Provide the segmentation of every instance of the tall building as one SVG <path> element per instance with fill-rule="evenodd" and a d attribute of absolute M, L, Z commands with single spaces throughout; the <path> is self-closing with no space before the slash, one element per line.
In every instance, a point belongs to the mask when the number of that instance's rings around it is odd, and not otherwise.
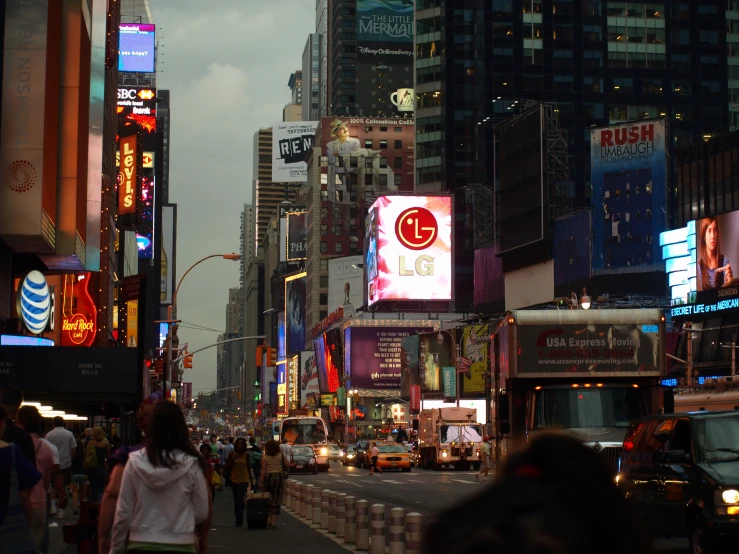
<path fill-rule="evenodd" d="M 322 71 L 321 70 L 321 57 L 322 35 L 315 33 L 309 35 L 303 52 L 302 65 L 302 71 L 304 83 L 304 88 L 302 100 L 302 116 L 304 121 L 317 121 L 321 116 L 321 107 L 320 103 Z"/>
<path fill-rule="evenodd" d="M 242 291 L 242 325 L 244 336 L 255 336 L 264 334 L 264 297 L 260 289 L 260 275 L 263 283 L 264 266 L 257 255 L 255 206 L 245 204 L 241 217 L 241 236 L 240 287 Z M 262 342 L 255 339 L 244 342 L 243 368 L 241 374 L 241 385 L 242 397 L 241 406 L 243 413 L 251 413 L 256 407 L 255 393 L 259 393 L 255 383 L 258 378 L 254 355 L 257 345 Z"/>
<path fill-rule="evenodd" d="M 219 346 L 220 355 L 218 359 L 218 389 L 222 389 L 219 395 L 226 407 L 237 407 L 237 387 L 241 387 L 241 370 L 244 354 L 244 341 L 234 341 Z M 225 334 L 220 336 L 218 341 L 231 339 L 243 336 L 243 293 L 241 288 L 230 288 L 228 303 L 226 307 Z"/>
<path fill-rule="evenodd" d="M 328 8 L 329 0 L 316 0 L 316 19 L 315 34 L 318 35 L 320 41 L 319 66 L 319 113 L 320 117 L 328 116 L 331 112 L 330 102 L 328 90 L 329 81 L 328 66 Z"/>
<path fill-rule="evenodd" d="M 392 93 L 401 88 L 413 88 L 413 4 L 402 0 L 389 0 L 381 7 L 363 0 L 350 0 L 342 2 L 328 2 L 326 13 L 328 20 L 326 35 L 329 115 L 352 116 L 393 117 L 398 113 L 391 100 Z M 376 24 L 379 17 L 392 23 Z"/>
<path fill-rule="evenodd" d="M 551 0 L 498 0 L 483 4 L 472 1 L 451 4 L 440 0 L 425 0 L 416 4 L 415 20 L 417 28 L 415 70 L 417 101 L 416 124 L 416 180 L 419 190 L 434 191 L 452 190 L 456 195 L 456 310 L 467 310 L 470 303 L 472 253 L 469 230 L 464 227 L 465 200 L 461 190 L 470 184 L 495 185 L 492 128 L 534 101 L 553 103 L 563 131 L 567 133 L 569 170 L 573 180 L 571 195 L 575 207 L 590 208 L 590 127 L 658 117 L 669 117 L 672 142 L 677 145 L 725 127 L 728 120 L 727 57 L 724 2 L 717 0 L 694 2 L 624 2 L 585 0 L 570 3 Z"/>
<path fill-rule="evenodd" d="M 728 61 L 728 85 L 730 120 L 732 128 L 739 127 L 739 0 L 727 0 L 726 25 L 726 41 Z"/>
<path fill-rule="evenodd" d="M 294 104 L 302 105 L 303 84 L 302 69 L 300 69 L 291 74 L 288 82 L 288 86 L 291 91 L 291 103 Z"/>

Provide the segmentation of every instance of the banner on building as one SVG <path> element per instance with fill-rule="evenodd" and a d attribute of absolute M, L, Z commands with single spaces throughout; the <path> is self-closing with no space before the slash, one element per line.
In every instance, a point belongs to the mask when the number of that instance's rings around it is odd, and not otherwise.
<path fill-rule="evenodd" d="M 465 326 L 463 332 L 461 350 L 462 348 L 462 357 L 470 361 L 470 367 L 469 371 L 470 377 L 464 376 L 462 390 L 466 393 L 485 393 L 486 374 L 488 366 L 488 355 L 489 343 L 486 325 Z"/>
<path fill-rule="evenodd" d="M 410 407 L 409 409 L 411 414 L 420 413 L 421 407 L 421 389 L 420 385 L 412 385 L 410 388 Z"/>
<path fill-rule="evenodd" d="M 306 154 L 313 146 L 318 121 L 299 121 L 293 122 L 277 123 L 273 125 L 272 134 L 273 153 L 272 168 L 272 181 L 276 183 L 305 183 L 307 179 L 307 165 L 305 161 Z"/>
<path fill-rule="evenodd" d="M 455 367 L 443 367 L 442 370 L 443 390 L 443 394 L 445 401 L 449 401 L 456 399 L 457 389 L 457 373 Z"/>
<path fill-rule="evenodd" d="M 413 52 L 414 6 L 412 1 L 404 0 L 357 0 L 356 6 L 357 36 L 357 59 L 364 61 L 372 61 L 393 64 L 413 64 Z"/>
<path fill-rule="evenodd" d="M 318 370 L 315 361 L 315 356 L 313 351 L 302 351 L 300 354 L 300 400 L 302 409 L 315 409 L 319 408 L 319 401 L 320 395 L 318 374 Z"/>
<path fill-rule="evenodd" d="M 297 212 L 290 212 L 286 213 L 287 225 L 286 261 L 293 261 L 306 259 L 307 251 L 307 240 L 306 217 L 305 211 L 299 211 Z"/>

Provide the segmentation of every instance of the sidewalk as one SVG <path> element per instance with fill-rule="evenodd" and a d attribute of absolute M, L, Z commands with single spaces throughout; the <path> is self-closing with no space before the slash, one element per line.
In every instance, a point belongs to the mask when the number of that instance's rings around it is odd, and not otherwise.
<path fill-rule="evenodd" d="M 216 494 L 214 516 L 209 537 L 209 553 L 214 554 L 242 554 L 245 550 L 256 549 L 261 552 L 271 551 L 276 552 L 287 552 L 297 550 L 302 554 L 346 554 L 346 550 L 333 541 L 283 511 L 278 520 L 278 529 L 262 530 L 248 530 L 245 523 L 241 529 L 234 526 L 233 498 L 230 488 Z M 76 554 L 76 545 L 64 545 L 62 538 L 62 524 L 74 522 L 70 513 L 64 520 L 52 520 L 59 526 L 50 528 L 51 542 L 49 554 Z"/>

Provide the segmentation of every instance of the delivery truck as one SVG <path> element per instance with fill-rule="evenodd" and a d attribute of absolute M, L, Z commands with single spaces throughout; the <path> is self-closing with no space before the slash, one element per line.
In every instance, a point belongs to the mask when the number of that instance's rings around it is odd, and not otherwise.
<path fill-rule="evenodd" d="M 476 408 L 454 407 L 443 407 L 434 409 L 422 410 L 419 415 L 419 427 L 418 432 L 419 442 L 418 451 L 420 467 L 428 469 L 440 469 L 444 466 L 459 469 L 466 469 L 473 468 L 478 471 L 480 464 L 480 446 L 482 442 L 483 426 L 477 422 Z"/>

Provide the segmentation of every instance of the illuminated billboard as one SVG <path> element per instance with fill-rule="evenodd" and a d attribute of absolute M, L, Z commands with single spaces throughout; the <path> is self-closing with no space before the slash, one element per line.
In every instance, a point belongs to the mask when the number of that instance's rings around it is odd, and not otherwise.
<path fill-rule="evenodd" d="M 328 302 L 327 313 L 332 313 L 340 307 L 344 307 L 345 314 L 349 313 L 352 308 L 357 309 L 363 305 L 363 259 L 361 255 L 328 259 Z"/>
<path fill-rule="evenodd" d="M 284 361 L 286 357 L 286 325 L 285 312 L 280 310 L 277 315 L 277 361 Z"/>
<path fill-rule="evenodd" d="M 306 332 L 306 289 L 307 273 L 304 272 L 299 274 L 285 277 L 285 320 L 286 354 L 294 354 L 303 350 L 305 346 Z"/>
<path fill-rule="evenodd" d="M 298 121 L 295 122 L 274 123 L 272 130 L 273 157 L 272 162 L 272 181 L 278 183 L 307 183 L 307 164 L 305 160 L 306 153 L 313 147 L 318 121 Z"/>
<path fill-rule="evenodd" d="M 118 72 L 147 73 L 155 73 L 155 24 L 124 23 L 119 26 L 119 43 Z"/>
<path fill-rule="evenodd" d="M 292 261 L 306 259 L 307 249 L 307 239 L 306 218 L 305 211 L 289 212 L 286 215 L 287 222 L 286 241 L 286 261 Z"/>
<path fill-rule="evenodd" d="M 659 242 L 671 293 L 671 315 L 675 318 L 688 317 L 739 309 L 739 279 L 734 276 L 737 260 L 739 260 L 739 210 L 717 216 L 689 222 L 687 226 L 661 233 Z"/>
<path fill-rule="evenodd" d="M 398 301 L 405 300 L 452 300 L 452 200 L 450 196 L 440 195 L 423 196 L 383 196 L 377 199 L 370 209 L 366 220 L 365 253 L 365 269 L 367 276 L 368 306 L 386 300 Z"/>
<path fill-rule="evenodd" d="M 357 59 L 364 61 L 407 64 L 412 64 L 413 54 L 414 4 L 409 0 L 357 0 L 356 7 L 356 21 Z"/>
<path fill-rule="evenodd" d="M 593 269 L 595 273 L 657 265 L 661 259 L 661 250 L 657 238 L 665 228 L 666 222 L 664 208 L 666 200 L 666 128 L 665 119 L 615 125 L 591 130 L 591 179 L 593 186 Z"/>
<path fill-rule="evenodd" d="M 300 355 L 300 400 L 302 409 L 317 409 L 319 406 L 320 395 L 318 371 L 315 354 L 312 350 L 310 351 L 302 351 Z"/>

